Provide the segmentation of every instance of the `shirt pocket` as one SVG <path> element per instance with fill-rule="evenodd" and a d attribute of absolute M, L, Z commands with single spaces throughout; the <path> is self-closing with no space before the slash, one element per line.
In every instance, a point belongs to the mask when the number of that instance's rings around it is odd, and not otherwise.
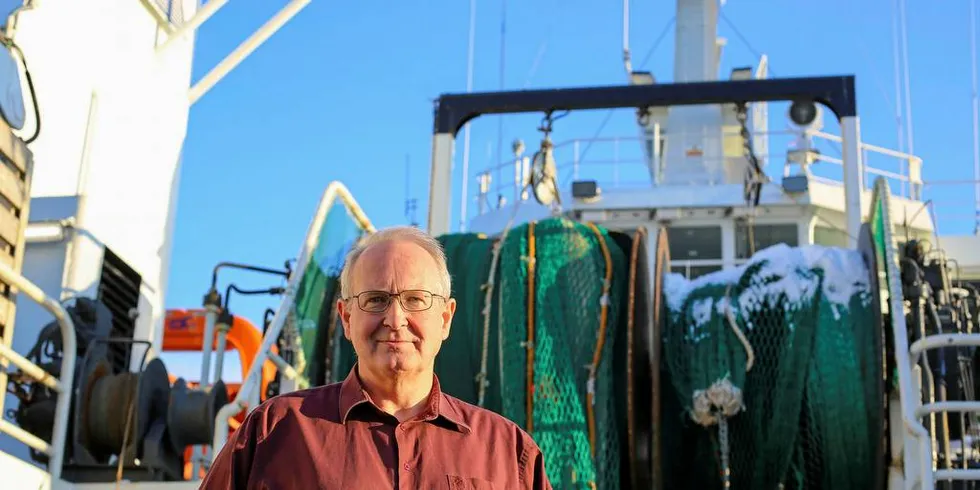
<path fill-rule="evenodd" d="M 454 475 L 447 475 L 447 488 L 450 490 L 496 490 L 495 485 L 491 481 L 475 478 L 465 477 Z"/>

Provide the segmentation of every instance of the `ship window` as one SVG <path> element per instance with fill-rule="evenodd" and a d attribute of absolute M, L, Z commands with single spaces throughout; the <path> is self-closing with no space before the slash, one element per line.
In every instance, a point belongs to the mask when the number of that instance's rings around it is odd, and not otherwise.
<path fill-rule="evenodd" d="M 735 237 L 736 259 L 749 259 L 754 253 L 777 244 L 784 244 L 794 247 L 798 245 L 798 224 L 754 224 L 752 228 L 751 241 L 748 223 L 735 223 Z"/>
<path fill-rule="evenodd" d="M 670 272 L 682 275 L 691 280 L 704 275 L 718 271 L 722 269 L 722 265 L 690 265 L 683 262 L 685 261 L 672 261 Z"/>
<path fill-rule="evenodd" d="M 669 250 L 672 261 L 681 260 L 713 260 L 722 259 L 721 226 L 701 226 L 699 227 L 668 227 Z"/>
<path fill-rule="evenodd" d="M 669 247 L 671 260 L 671 272 L 680 274 L 691 279 L 722 269 L 722 232 L 720 226 L 678 226 L 668 228 Z"/>
<path fill-rule="evenodd" d="M 817 225 L 814 229 L 814 236 L 813 243 L 817 245 L 832 247 L 848 247 L 848 237 L 845 231 L 829 227 Z"/>

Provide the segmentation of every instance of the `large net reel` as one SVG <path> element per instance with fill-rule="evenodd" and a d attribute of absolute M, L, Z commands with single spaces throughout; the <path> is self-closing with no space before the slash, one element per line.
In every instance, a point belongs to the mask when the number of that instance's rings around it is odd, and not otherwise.
<path fill-rule="evenodd" d="M 654 341 L 650 267 L 646 258 L 647 236 L 643 230 L 620 233 L 562 218 L 551 218 L 513 227 L 504 236 L 490 237 L 475 233 L 440 235 L 453 281 L 453 296 L 459 299 L 450 337 L 443 345 L 435 365 L 443 390 L 462 399 L 502 414 L 528 430 L 542 449 L 549 478 L 555 488 L 650 488 L 655 451 L 651 385 Z M 343 379 L 354 364 L 354 351 L 336 328 L 330 362 L 334 382 Z"/>
<path fill-rule="evenodd" d="M 504 415 L 528 430 L 544 452 L 548 474 L 555 488 L 724 488 L 726 470 L 729 488 L 881 489 L 884 475 L 885 408 L 883 398 L 883 334 L 873 257 L 844 249 L 778 246 L 757 253 L 746 265 L 689 283 L 669 273 L 670 255 L 666 228 L 615 233 L 594 225 L 557 217 L 518 225 L 496 238 L 471 232 L 438 237 L 446 251 L 458 305 L 451 334 L 437 357 L 436 371 L 446 392 Z M 343 379 L 355 362 L 353 349 L 334 325 L 326 362 L 333 382 Z M 723 420 L 728 434 L 718 431 Z"/>
<path fill-rule="evenodd" d="M 881 321 L 875 309 L 874 270 L 857 251 L 813 246 L 794 248 L 778 245 L 759 252 L 743 266 L 688 281 L 674 274 L 667 277 L 668 316 L 663 326 L 666 373 L 674 392 L 671 408 L 665 408 L 664 439 L 673 458 L 665 478 L 666 488 L 716 488 L 853 489 L 876 488 L 880 483 L 879 465 L 873 463 L 882 458 L 883 420 Z"/>

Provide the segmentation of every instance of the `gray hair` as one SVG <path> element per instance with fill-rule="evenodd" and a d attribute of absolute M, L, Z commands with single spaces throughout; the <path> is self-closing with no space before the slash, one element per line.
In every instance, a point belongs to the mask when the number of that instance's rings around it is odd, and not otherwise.
<path fill-rule="evenodd" d="M 356 262 L 367 248 L 378 244 L 399 241 L 409 242 L 419 246 L 429 253 L 436 262 L 442 291 L 435 291 L 436 294 L 441 294 L 448 297 L 451 293 L 451 277 L 448 269 L 446 256 L 442 245 L 433 237 L 424 231 L 412 226 L 396 226 L 381 230 L 366 236 L 349 251 L 346 257 L 340 278 L 341 294 L 342 298 L 350 298 L 353 294 L 353 270 Z"/>

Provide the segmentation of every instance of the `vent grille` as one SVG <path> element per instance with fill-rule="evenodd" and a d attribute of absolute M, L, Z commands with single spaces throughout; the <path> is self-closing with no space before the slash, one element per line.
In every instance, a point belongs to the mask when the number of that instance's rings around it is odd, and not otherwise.
<path fill-rule="evenodd" d="M 138 309 L 141 281 L 141 276 L 107 247 L 104 251 L 102 270 L 98 288 L 98 299 L 112 312 L 112 322 L 111 337 L 119 339 L 123 338 L 132 340 L 135 334 L 136 316 Z M 111 343 L 109 347 L 109 359 L 115 372 L 129 371 L 132 345 L 125 343 Z"/>

